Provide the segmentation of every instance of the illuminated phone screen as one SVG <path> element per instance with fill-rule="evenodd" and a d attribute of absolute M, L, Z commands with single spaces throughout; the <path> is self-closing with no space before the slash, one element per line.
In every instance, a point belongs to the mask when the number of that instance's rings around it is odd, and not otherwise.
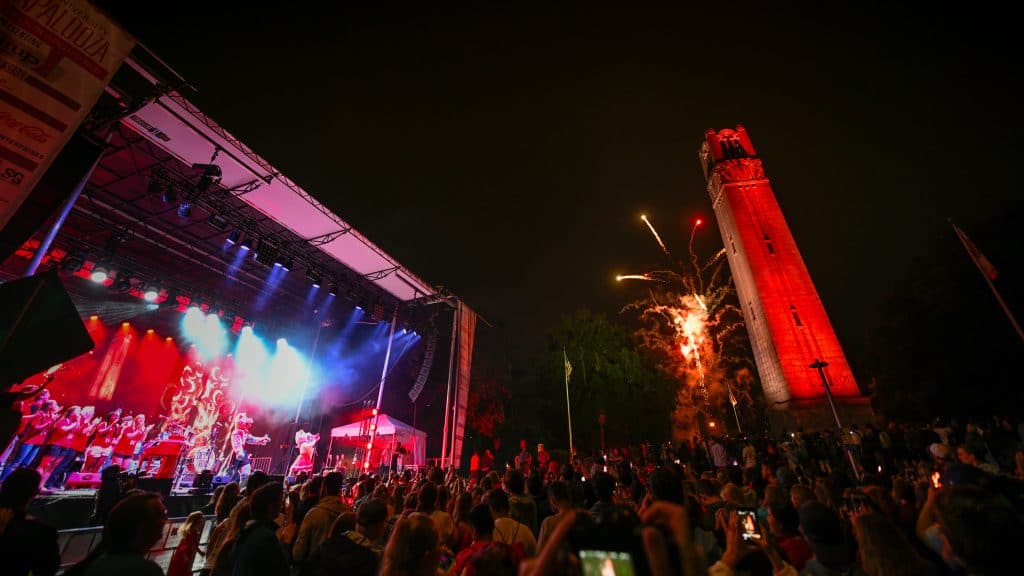
<path fill-rule="evenodd" d="M 631 554 L 627 552 L 598 550 L 584 550 L 579 551 L 580 562 L 583 576 L 634 576 L 635 572 L 633 565 Z"/>

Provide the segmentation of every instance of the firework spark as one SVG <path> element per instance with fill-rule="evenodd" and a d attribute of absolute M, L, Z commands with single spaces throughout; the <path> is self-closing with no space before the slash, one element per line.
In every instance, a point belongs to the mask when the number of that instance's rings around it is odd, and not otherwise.
<path fill-rule="evenodd" d="M 641 218 L 647 226 L 664 253 L 671 261 L 672 256 L 657 231 L 654 227 L 649 220 L 646 215 L 641 215 Z"/>

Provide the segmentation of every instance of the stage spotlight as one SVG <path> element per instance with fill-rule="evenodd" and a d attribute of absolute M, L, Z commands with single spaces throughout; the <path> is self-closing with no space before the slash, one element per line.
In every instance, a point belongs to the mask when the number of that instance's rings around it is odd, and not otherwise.
<path fill-rule="evenodd" d="M 331 296 L 337 296 L 338 286 L 337 282 L 331 282 L 328 286 L 328 294 Z"/>
<path fill-rule="evenodd" d="M 311 282 L 314 287 L 319 288 L 321 284 L 322 278 L 320 272 L 315 269 L 311 268 L 306 273 L 307 277 Z"/>
<path fill-rule="evenodd" d="M 226 241 L 232 245 L 237 244 L 241 237 L 242 232 L 238 229 L 233 229 L 229 234 Z"/>
<path fill-rule="evenodd" d="M 264 242 L 260 243 L 259 249 L 254 250 L 254 260 L 267 266 L 280 266 L 276 250 Z"/>
<path fill-rule="evenodd" d="M 221 180 L 222 174 L 220 166 L 213 164 L 193 164 L 192 169 L 201 169 L 203 172 L 196 186 L 196 191 L 201 194 L 207 192 L 213 185 Z"/>
<path fill-rule="evenodd" d="M 117 292 L 125 293 L 130 292 L 132 288 L 131 279 L 131 274 L 128 272 L 118 272 L 112 285 L 111 289 Z"/>
<path fill-rule="evenodd" d="M 178 198 L 177 190 L 172 186 L 167 186 L 163 191 L 161 195 L 162 201 L 166 204 L 170 205 L 177 202 Z"/>
<path fill-rule="evenodd" d="M 98 264 L 93 267 L 90 277 L 93 282 L 100 283 L 104 283 L 108 278 L 109 272 L 108 267 Z"/>
<path fill-rule="evenodd" d="M 180 204 L 177 211 L 178 216 L 182 218 L 186 218 L 190 217 L 192 211 L 191 204 L 188 200 L 183 200 Z"/>
<path fill-rule="evenodd" d="M 150 302 L 154 302 L 158 299 L 161 289 L 159 285 L 155 282 L 151 282 L 145 286 L 143 293 L 143 297 L 145 301 Z"/>
<path fill-rule="evenodd" d="M 85 262 L 85 258 L 80 251 L 74 250 L 67 253 L 61 261 L 60 266 L 61 270 L 72 273 L 78 272 L 83 266 Z"/>
<path fill-rule="evenodd" d="M 155 330 L 151 328 L 149 329 L 147 329 L 147 334 L 151 334 L 150 335 L 154 334 Z"/>
<path fill-rule="evenodd" d="M 176 288 L 169 288 L 167 291 L 167 296 L 165 300 L 160 303 L 160 307 L 165 308 L 176 308 L 178 304 L 178 300 L 179 292 Z"/>
<path fill-rule="evenodd" d="M 227 228 L 228 222 L 227 218 L 222 215 L 218 214 L 211 214 L 207 221 L 208 224 L 213 228 L 220 231 L 223 231 Z"/>
<path fill-rule="evenodd" d="M 293 257 L 283 257 L 281 260 L 281 266 L 285 272 L 289 272 L 294 266 L 295 261 Z"/>
<path fill-rule="evenodd" d="M 240 249 L 247 251 L 252 250 L 254 241 L 251 237 L 245 239 L 240 245 Z"/>

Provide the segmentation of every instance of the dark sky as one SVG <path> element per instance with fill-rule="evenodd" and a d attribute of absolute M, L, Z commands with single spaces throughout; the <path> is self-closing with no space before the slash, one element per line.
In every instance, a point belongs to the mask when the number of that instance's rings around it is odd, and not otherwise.
<path fill-rule="evenodd" d="M 865 334 L 908 269 L 950 233 L 945 217 L 956 217 L 995 261 L 1013 231 L 991 229 L 992 215 L 1023 197 L 1015 166 L 1020 157 L 1019 48 L 1010 15 L 928 4 L 926 9 L 853 5 L 840 13 L 824 13 L 819 6 L 744 8 L 741 2 L 716 3 L 718 12 L 684 3 L 669 9 L 620 2 L 613 8 L 536 6 L 446 7 L 355 2 L 331 10 L 316 3 L 274 3 L 271 11 L 253 3 L 170 3 L 157 15 L 147 2 L 100 2 L 133 33 L 199 88 L 197 105 L 420 276 L 452 289 L 499 328 L 509 342 L 529 342 L 561 314 L 583 306 L 614 313 L 633 293 L 610 280 L 617 271 L 642 271 L 660 264 L 659 253 L 637 217 L 644 210 L 677 252 L 684 251 L 691 218 L 712 215 L 695 154 L 705 129 L 744 124 L 750 132 L 837 331 L 854 360 L 870 344 Z M 708 255 L 722 244 L 716 230 L 707 229 L 698 245 Z"/>

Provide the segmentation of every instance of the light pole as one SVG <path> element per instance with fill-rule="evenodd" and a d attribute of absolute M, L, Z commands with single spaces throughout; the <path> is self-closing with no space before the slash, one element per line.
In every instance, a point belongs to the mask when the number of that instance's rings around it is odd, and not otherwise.
<path fill-rule="evenodd" d="M 830 388 L 830 385 L 823 369 L 830 364 L 817 358 L 809 367 L 817 370 L 821 379 L 838 431 L 838 436 L 846 451 L 856 478 L 860 480 L 861 476 L 853 454 L 843 437 L 843 429 Z"/>

